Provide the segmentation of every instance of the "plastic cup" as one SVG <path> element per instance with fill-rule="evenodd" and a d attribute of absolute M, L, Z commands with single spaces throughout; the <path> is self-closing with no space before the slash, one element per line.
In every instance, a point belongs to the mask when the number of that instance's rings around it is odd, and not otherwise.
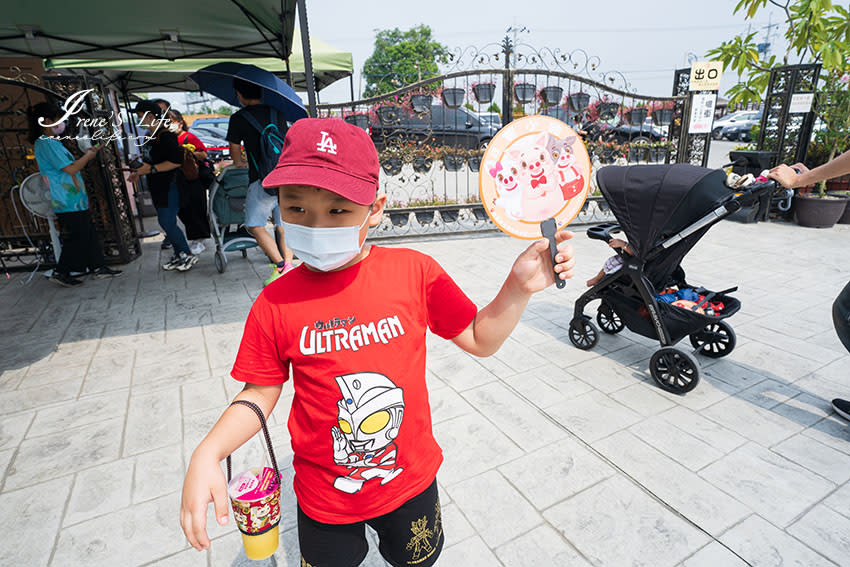
<path fill-rule="evenodd" d="M 276 479 L 273 468 L 266 467 L 262 469 L 254 468 L 235 476 L 228 485 L 228 492 L 237 526 L 241 533 L 246 555 L 250 560 L 261 560 L 270 556 L 277 550 L 279 539 L 280 502 L 280 478 Z"/>

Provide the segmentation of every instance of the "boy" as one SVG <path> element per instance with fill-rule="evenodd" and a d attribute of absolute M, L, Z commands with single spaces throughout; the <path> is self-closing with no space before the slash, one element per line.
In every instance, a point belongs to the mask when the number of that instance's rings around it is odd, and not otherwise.
<path fill-rule="evenodd" d="M 493 355 L 512 331 L 532 294 L 555 282 L 547 241 L 537 241 L 519 256 L 496 298 L 480 312 L 432 258 L 411 250 L 364 246 L 367 230 L 380 223 L 387 196 L 377 194 L 379 164 L 376 151 L 366 131 L 338 119 L 301 119 L 290 128 L 277 167 L 262 183 L 278 189 L 287 242 L 304 263 L 264 290 L 251 309 L 231 376 L 247 383 L 237 398 L 253 401 L 268 415 L 275 405 L 292 366 L 295 391 L 289 423 L 292 441 L 302 565 L 317 567 L 352 567 L 360 564 L 368 551 L 364 522 L 378 531 L 382 556 L 393 566 L 431 566 L 440 554 L 443 536 L 435 477 L 443 456 L 433 437 L 425 379 L 425 332 L 429 329 L 478 357 Z M 260 430 L 255 413 L 241 406 L 230 406 L 191 457 L 183 489 L 181 524 L 190 543 L 199 550 L 210 546 L 205 527 L 206 506 L 212 500 L 219 523 L 227 523 L 228 499 L 220 461 Z M 563 280 L 572 277 L 574 264 L 569 232 L 561 232 L 556 272 Z"/>
<path fill-rule="evenodd" d="M 233 84 L 242 109 L 231 116 L 226 135 L 234 165 L 249 168 L 249 187 L 245 202 L 245 226 L 255 238 L 259 246 L 272 262 L 272 274 L 265 282 L 266 286 L 292 267 L 292 252 L 286 246 L 281 226 L 280 213 L 276 197 L 265 192 L 261 185 L 261 180 L 255 161 L 260 154 L 260 133 L 245 116 L 249 114 L 261 125 L 265 126 L 271 122 L 270 106 L 261 103 L 262 88 L 255 84 L 236 77 Z M 271 215 L 284 252 L 282 256 L 273 237 L 266 231 L 266 222 Z M 244 143 L 248 159 L 246 164 L 242 156 L 241 143 Z M 287 129 L 286 121 L 278 125 L 280 133 L 285 133 Z"/>

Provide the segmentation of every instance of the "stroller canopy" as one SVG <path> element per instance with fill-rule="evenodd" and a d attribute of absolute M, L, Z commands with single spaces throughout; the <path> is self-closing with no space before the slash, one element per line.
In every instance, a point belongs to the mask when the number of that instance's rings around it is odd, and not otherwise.
<path fill-rule="evenodd" d="M 598 186 L 619 223 L 637 257 L 642 260 L 646 259 L 647 254 L 667 238 L 683 230 L 732 197 L 733 193 L 725 185 L 725 174 L 720 170 L 711 170 L 687 164 L 666 165 L 606 166 L 597 172 Z M 683 254 L 673 263 L 678 265 Z M 701 230 L 696 233 L 700 236 L 705 232 Z"/>

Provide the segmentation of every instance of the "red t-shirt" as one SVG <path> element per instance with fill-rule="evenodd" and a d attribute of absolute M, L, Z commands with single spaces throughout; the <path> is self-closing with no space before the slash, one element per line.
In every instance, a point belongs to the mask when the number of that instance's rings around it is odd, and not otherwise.
<path fill-rule="evenodd" d="M 178 137 L 178 143 L 181 145 L 187 144 L 191 144 L 195 146 L 195 151 L 206 151 L 206 147 L 197 136 L 189 132 L 182 132 Z"/>
<path fill-rule="evenodd" d="M 285 383 L 292 367 L 294 397 L 288 423 L 294 455 L 295 493 L 304 512 L 318 522 L 334 524 L 354 523 L 386 514 L 424 490 L 434 480 L 443 455 L 433 436 L 425 375 L 427 329 L 448 340 L 456 336 L 470 324 L 478 309 L 435 260 L 414 250 L 373 247 L 364 260 L 337 272 L 314 272 L 301 265 L 265 288 L 249 312 L 232 375 L 237 380 L 263 385 Z"/>

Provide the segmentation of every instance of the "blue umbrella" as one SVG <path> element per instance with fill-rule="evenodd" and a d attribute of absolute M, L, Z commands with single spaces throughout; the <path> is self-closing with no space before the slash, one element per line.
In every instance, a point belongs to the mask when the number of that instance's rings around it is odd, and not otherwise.
<path fill-rule="evenodd" d="M 239 78 L 262 87 L 262 103 L 277 109 L 283 114 L 287 121 L 292 122 L 308 116 L 306 109 L 300 99 L 288 84 L 272 73 L 256 66 L 234 62 L 221 62 L 203 68 L 189 75 L 190 79 L 194 81 L 202 91 L 213 95 L 235 106 L 240 106 L 233 84 L 233 78 Z"/>

